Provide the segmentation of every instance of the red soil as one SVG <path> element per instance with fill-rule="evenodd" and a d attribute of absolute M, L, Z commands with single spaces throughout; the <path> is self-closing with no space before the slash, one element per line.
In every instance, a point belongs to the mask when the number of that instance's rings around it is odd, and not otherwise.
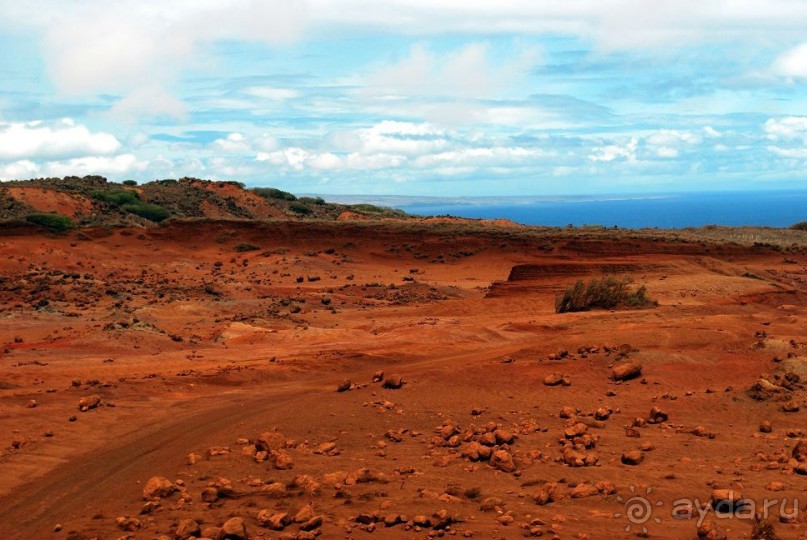
<path fill-rule="evenodd" d="M 41 212 L 54 212 L 72 217 L 76 217 L 81 215 L 85 215 L 92 211 L 92 202 L 88 199 L 79 195 L 73 195 L 49 189 L 27 187 L 23 188 L 19 187 L 9 187 L 7 190 L 9 195 L 16 200 L 29 206 Z"/>
<path fill-rule="evenodd" d="M 296 513 L 307 503 L 323 518 L 321 538 L 427 538 L 438 533 L 485 539 L 522 538 L 532 530 L 550 538 L 634 538 L 642 528 L 626 519 L 624 501 L 652 487 L 649 499 L 660 504 L 646 525 L 652 538 L 696 538 L 697 518 L 673 519 L 670 512 L 676 498 L 707 500 L 714 488 L 732 488 L 759 505 L 765 498 L 799 502 L 801 513 L 794 523 L 780 523 L 778 506 L 771 516 L 779 538 L 807 538 L 807 477 L 795 473 L 798 463 L 775 459 L 779 449 L 789 456 L 805 426 L 805 394 L 798 384 L 758 401 L 747 392 L 766 373 L 770 382 L 788 371 L 806 378 L 807 255 L 765 249 L 616 238 L 605 241 L 524 237 L 502 233 L 464 234 L 411 226 L 285 222 L 258 224 L 234 223 L 180 224 L 147 230 L 87 230 L 57 237 L 12 232 L 0 237 L 0 435 L 0 538 L 173 538 L 180 519 L 196 519 L 204 527 L 218 527 L 233 516 L 243 517 L 251 538 L 282 538 L 258 522 L 259 511 Z M 554 314 L 554 296 L 577 279 L 616 270 L 647 286 L 659 308 Z M 498 447 L 513 458 L 516 470 L 464 458 L 466 431 L 492 423 L 518 437 Z M 562 462 L 564 429 L 584 421 L 599 458 L 597 466 L 572 467 Z M 256 436 L 276 428 L 295 443 L 280 452 L 294 459 L 290 470 L 254 460 Z M 457 521 L 446 531 L 400 524 L 385 527 L 383 517 L 429 515 L 444 510 Z M 143 487 L 154 475 L 167 478 L 181 490 L 144 509 Z M 610 379 L 612 364 L 632 360 L 643 363 L 642 377 L 619 384 Z M 718 519 L 711 517 L 732 538 L 752 538 L 749 519 Z M 625 429 L 655 405 L 670 415 L 667 422 Z M 376 370 L 403 375 L 405 386 L 394 391 L 370 380 Z M 533 500 L 546 483 L 557 483 L 556 500 L 540 506 Z M 382 519 L 371 536 L 355 517 L 377 513 Z M 384 476 L 357 483 L 344 475 L 366 468 Z M 102 406 L 79 413 L 79 398 L 99 395 Z M 622 454 L 644 447 L 642 464 L 624 465 Z M 546 386 L 544 379 L 554 373 L 568 375 L 571 385 Z M 201 491 L 216 483 L 220 499 L 205 503 Z M 600 488 L 584 499 L 570 496 L 595 482 Z M 591 414 L 599 408 L 610 409 L 610 418 L 597 424 Z M 564 405 L 578 410 L 571 422 L 558 417 Z M 800 412 L 781 412 L 789 399 L 801 404 Z M 336 386 L 347 377 L 355 388 L 339 393 Z M 254 244 L 258 251 L 236 252 L 239 244 Z M 772 433 L 759 433 L 759 424 L 770 420 Z M 336 450 L 316 451 L 332 441 Z M 202 459 L 188 466 L 190 452 Z M 230 453 L 208 455 L 221 446 Z"/>

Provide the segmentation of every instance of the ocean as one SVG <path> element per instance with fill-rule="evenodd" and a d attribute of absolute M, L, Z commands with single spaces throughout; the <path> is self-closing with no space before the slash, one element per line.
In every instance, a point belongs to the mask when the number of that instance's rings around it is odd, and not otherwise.
<path fill-rule="evenodd" d="M 608 227 L 637 228 L 679 228 L 712 225 L 737 226 L 745 225 L 779 227 L 788 227 L 796 222 L 807 221 L 807 190 L 790 191 L 696 193 L 653 195 L 627 195 L 576 197 L 530 197 L 523 201 L 518 198 L 498 198 L 493 204 L 482 199 L 454 199 L 448 204 L 433 204 L 427 201 L 396 206 L 411 214 L 425 216 L 450 215 L 459 217 L 492 219 L 502 218 L 529 225 L 564 226 L 600 225 Z"/>

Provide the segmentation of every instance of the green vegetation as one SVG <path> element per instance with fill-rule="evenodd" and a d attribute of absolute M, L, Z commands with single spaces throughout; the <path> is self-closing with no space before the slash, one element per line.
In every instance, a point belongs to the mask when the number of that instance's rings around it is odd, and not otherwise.
<path fill-rule="evenodd" d="M 251 191 L 265 198 L 270 199 L 276 199 L 290 201 L 296 201 L 297 197 L 291 193 L 275 188 L 253 188 Z"/>
<path fill-rule="evenodd" d="M 137 186 L 137 181 L 133 180 L 125 180 L 121 183 L 124 185 L 129 186 Z"/>
<path fill-rule="evenodd" d="M 800 230 L 807 231 L 807 221 L 803 221 L 792 225 L 790 228 L 794 230 Z"/>
<path fill-rule="evenodd" d="M 90 195 L 93 199 L 117 206 L 136 204 L 141 203 L 139 196 L 136 192 L 129 190 L 116 190 L 112 191 L 98 190 L 93 190 Z"/>
<path fill-rule="evenodd" d="M 400 210 L 394 208 L 377 206 L 370 204 L 354 204 L 349 206 L 351 210 L 368 214 L 374 214 L 387 217 L 405 217 L 406 213 Z"/>
<path fill-rule="evenodd" d="M 72 220 L 66 216 L 54 213 L 35 213 L 25 216 L 25 220 L 31 223 L 34 223 L 47 228 L 52 231 L 57 232 L 64 232 L 70 230 L 75 226 Z"/>
<path fill-rule="evenodd" d="M 326 204 L 326 202 L 323 198 L 319 197 L 300 197 L 299 201 L 309 205 L 311 204 L 321 206 Z"/>
<path fill-rule="evenodd" d="M 160 222 L 170 217 L 170 212 L 162 206 L 146 203 L 140 201 L 136 204 L 127 204 L 120 207 L 125 211 L 134 214 L 154 222 Z"/>
<path fill-rule="evenodd" d="M 100 190 L 94 190 L 91 194 L 92 198 L 118 207 L 123 211 L 134 214 L 154 222 L 160 222 L 170 217 L 170 212 L 161 206 L 147 203 L 141 200 L 139 196 L 136 192 L 129 190 L 114 190 L 110 191 Z"/>
<path fill-rule="evenodd" d="M 634 308 L 655 306 L 659 304 L 648 298 L 646 287 L 642 286 L 635 290 L 630 289 L 631 279 L 626 277 L 621 279 L 611 276 L 606 276 L 600 279 L 594 278 L 587 284 L 580 280 L 556 297 L 555 307 L 556 313 L 586 311 L 593 308 L 610 309 L 620 306 L 632 307 Z"/>
<path fill-rule="evenodd" d="M 312 209 L 310 207 L 303 203 L 295 201 L 289 205 L 290 210 L 298 214 L 303 215 L 308 215 L 312 213 Z"/>

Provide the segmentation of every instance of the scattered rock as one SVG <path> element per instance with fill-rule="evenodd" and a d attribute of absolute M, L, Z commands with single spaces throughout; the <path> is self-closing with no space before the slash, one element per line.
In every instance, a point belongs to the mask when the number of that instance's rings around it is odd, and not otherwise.
<path fill-rule="evenodd" d="M 241 517 L 233 517 L 224 522 L 218 535 L 218 540 L 247 540 L 248 536 L 246 524 Z"/>
<path fill-rule="evenodd" d="M 101 398 L 97 395 L 92 395 L 90 396 L 82 397 L 79 401 L 78 405 L 80 412 L 85 412 L 89 410 L 97 408 L 101 403 Z"/>
<path fill-rule="evenodd" d="M 403 386 L 404 382 L 403 378 L 399 375 L 391 375 L 383 381 L 382 387 L 386 389 L 399 389 Z"/>
<path fill-rule="evenodd" d="M 164 477 L 155 476 L 149 479 L 143 489 L 143 498 L 146 500 L 152 500 L 170 496 L 176 489 L 173 483 Z"/>
<path fill-rule="evenodd" d="M 630 361 L 615 365 L 612 369 L 612 378 L 616 381 L 627 381 L 641 376 L 643 365 L 637 361 Z"/>
<path fill-rule="evenodd" d="M 176 540 L 186 540 L 191 537 L 198 537 L 202 533 L 198 522 L 192 519 L 182 519 L 177 526 L 175 533 Z"/>
<path fill-rule="evenodd" d="M 337 387 L 337 392 L 345 392 L 351 390 L 352 386 L 352 382 L 348 379 L 344 379 Z"/>
<path fill-rule="evenodd" d="M 621 462 L 626 465 L 634 466 L 638 465 L 642 463 L 644 459 L 644 453 L 638 449 L 633 451 L 628 451 L 623 453 L 621 457 Z"/>

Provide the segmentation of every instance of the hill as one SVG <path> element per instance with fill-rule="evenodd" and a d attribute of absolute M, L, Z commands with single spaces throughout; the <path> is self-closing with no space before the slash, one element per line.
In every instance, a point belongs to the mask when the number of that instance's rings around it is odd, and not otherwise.
<path fill-rule="evenodd" d="M 306 219 L 330 220 L 353 219 L 407 218 L 403 211 L 364 204 L 353 205 L 328 203 L 319 197 L 299 197 L 275 188 L 246 188 L 242 183 L 228 181 L 222 182 L 192 178 L 157 180 L 139 185 L 131 181 L 120 183 L 112 182 L 101 176 L 49 178 L 0 183 L 0 221 L 34 221 L 46 224 L 89 226 L 150 226 L 170 218 L 251 219 L 301 220 Z M 41 214 L 57 214 L 56 218 Z"/>

